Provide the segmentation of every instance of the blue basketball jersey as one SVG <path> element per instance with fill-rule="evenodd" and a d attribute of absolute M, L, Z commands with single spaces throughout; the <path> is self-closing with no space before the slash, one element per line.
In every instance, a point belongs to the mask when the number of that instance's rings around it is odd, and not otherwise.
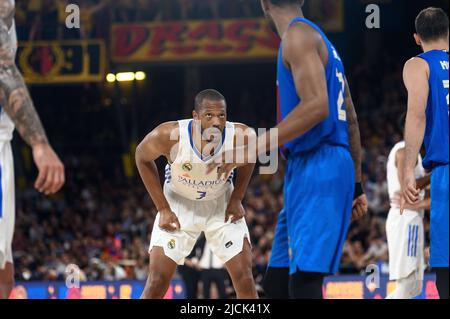
<path fill-rule="evenodd" d="M 440 50 L 433 50 L 417 56 L 423 59 L 428 63 L 430 71 L 429 80 L 429 96 L 426 109 L 426 128 L 424 140 L 426 151 L 426 155 L 423 162 L 423 166 L 428 170 L 440 165 L 448 165 L 449 161 L 449 52 Z"/>
<path fill-rule="evenodd" d="M 341 59 L 337 51 L 319 27 L 312 22 L 306 19 L 298 17 L 293 20 L 290 25 L 300 22 L 306 23 L 312 27 L 321 35 L 327 46 L 329 58 L 325 68 L 329 103 L 329 117 L 304 134 L 304 135 L 289 142 L 283 147 L 293 154 L 297 154 L 310 151 L 316 149 L 325 144 L 332 145 L 338 145 L 349 148 L 348 126 L 346 116 L 345 96 L 346 92 L 344 67 Z M 282 120 L 299 105 L 301 98 L 297 93 L 292 73 L 284 64 L 282 53 L 283 43 L 281 43 L 279 50 L 277 72 L 278 98 L 278 121 Z"/>

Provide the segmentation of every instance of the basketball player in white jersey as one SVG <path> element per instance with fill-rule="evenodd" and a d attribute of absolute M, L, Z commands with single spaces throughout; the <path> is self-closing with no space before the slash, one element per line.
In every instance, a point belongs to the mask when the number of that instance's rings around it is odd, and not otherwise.
<path fill-rule="evenodd" d="M 15 217 L 15 192 L 13 160 L 10 142 L 15 128 L 24 140 L 32 149 L 34 160 L 40 173 L 35 184 L 37 190 L 47 195 L 55 193 L 63 186 L 65 178 L 63 165 L 51 147 L 22 77 L 15 64 L 15 59 L 17 47 L 17 40 L 14 22 L 14 0 L 0 0 L 0 181 L 0 299 L 8 298 L 13 287 L 14 279 L 12 245 Z"/>
<path fill-rule="evenodd" d="M 388 189 L 391 205 L 386 224 L 386 230 L 389 253 L 389 264 L 390 280 L 396 280 L 396 289 L 386 299 L 411 299 L 421 294 L 423 286 L 424 272 L 425 268 L 424 251 L 424 228 L 423 224 L 424 210 L 430 208 L 430 198 L 425 198 L 425 193 L 424 189 L 430 184 L 430 176 L 426 174 L 425 170 L 422 165 L 422 158 L 419 153 L 415 170 L 415 175 L 418 187 L 422 190 L 422 200 L 414 205 L 408 205 L 402 215 L 400 211 L 401 197 L 401 187 L 400 182 L 402 169 L 405 153 L 405 142 L 401 141 L 394 146 L 389 155 L 387 165 L 387 175 Z M 402 117 L 403 124 L 405 117 Z"/>
<path fill-rule="evenodd" d="M 256 133 L 243 124 L 227 122 L 227 108 L 225 98 L 216 90 L 204 90 L 197 95 L 192 119 L 164 123 L 152 131 L 137 148 L 136 161 L 142 179 L 158 211 L 153 228 L 149 251 L 150 257 L 149 276 L 142 298 L 163 298 L 178 265 L 183 265 L 186 257 L 190 254 L 199 236 L 203 231 L 213 252 L 225 266 L 231 277 L 238 299 L 258 298 L 252 273 L 252 258 L 249 232 L 244 217 L 245 213 L 242 202 L 255 165 L 250 163 L 237 169 L 236 187 L 233 186 L 232 175 L 219 179 L 217 172 L 207 173 L 207 165 L 218 156 L 222 156 L 223 152 L 231 151 L 239 145 L 247 145 L 251 140 L 256 141 Z M 166 168 L 166 179 L 162 190 L 157 169 L 154 161 L 161 156 L 166 157 L 168 164 Z"/>

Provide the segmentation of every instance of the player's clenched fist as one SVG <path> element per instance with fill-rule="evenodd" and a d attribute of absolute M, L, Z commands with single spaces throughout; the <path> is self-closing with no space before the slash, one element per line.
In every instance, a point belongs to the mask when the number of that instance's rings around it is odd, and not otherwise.
<path fill-rule="evenodd" d="M 173 232 L 181 229 L 181 227 L 178 219 L 175 213 L 170 210 L 171 209 L 167 209 L 160 212 L 159 227 L 164 230 L 169 232 Z"/>
<path fill-rule="evenodd" d="M 367 198 L 365 194 L 362 194 L 357 198 L 353 201 L 352 210 L 352 221 L 358 220 L 362 218 L 367 215 L 368 209 L 368 205 Z"/>
<path fill-rule="evenodd" d="M 413 205 L 418 203 L 419 199 L 419 191 L 416 184 L 416 179 L 414 175 L 414 171 L 407 170 L 405 173 L 402 188 L 403 195 L 403 199 L 401 203 L 401 212 L 402 214 L 407 204 Z"/>

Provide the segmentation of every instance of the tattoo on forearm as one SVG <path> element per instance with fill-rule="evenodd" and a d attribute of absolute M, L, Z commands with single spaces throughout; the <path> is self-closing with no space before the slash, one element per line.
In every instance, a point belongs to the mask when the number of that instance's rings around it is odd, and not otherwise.
<path fill-rule="evenodd" d="M 348 113 L 349 138 L 351 155 L 353 159 L 355 168 L 356 179 L 357 183 L 362 181 L 362 171 L 361 167 L 362 157 L 362 152 L 360 132 L 359 125 L 356 113 L 352 104 Z"/>
<path fill-rule="evenodd" d="M 7 22 L 11 22 L 12 19 L 14 14 L 14 5 L 12 0 L 0 0 L 0 19 L 4 20 Z"/>
<path fill-rule="evenodd" d="M 352 158 L 354 162 L 355 172 L 355 182 L 362 182 L 362 151 L 361 138 L 359 126 L 358 118 L 353 101 L 351 95 L 349 85 L 346 79 L 346 93 L 347 91 L 346 100 L 346 110 L 348 123 L 349 135 L 350 150 Z"/>
<path fill-rule="evenodd" d="M 26 143 L 31 146 L 42 143 L 48 143 L 47 137 L 22 77 L 14 62 L 14 57 L 10 53 L 11 44 L 9 39 L 8 30 L 4 21 L 0 18 L 0 104 L 14 123 L 17 130 Z"/>

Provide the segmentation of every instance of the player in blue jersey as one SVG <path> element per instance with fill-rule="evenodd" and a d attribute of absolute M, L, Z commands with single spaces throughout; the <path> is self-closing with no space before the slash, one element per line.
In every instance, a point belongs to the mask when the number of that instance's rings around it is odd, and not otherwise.
<path fill-rule="evenodd" d="M 435 269 L 437 277 L 436 284 L 441 298 L 449 299 L 449 51 L 449 20 L 447 14 L 442 9 L 434 8 L 428 8 L 420 12 L 416 20 L 416 29 L 415 40 L 422 48 L 424 53 L 408 61 L 404 68 L 404 80 L 408 93 L 408 111 L 406 120 L 405 137 L 406 143 L 403 180 L 402 184 L 404 203 L 414 204 L 419 201 L 419 193 L 414 176 L 414 169 L 422 143 L 425 145 L 426 155 L 423 161 L 424 168 L 431 172 L 430 253 L 430 265 Z"/>
<path fill-rule="evenodd" d="M 337 272 L 343 247 L 354 206 L 356 215 L 363 215 L 367 208 L 367 203 L 361 189 L 361 148 L 358 124 L 346 79 L 342 61 L 334 47 L 319 27 L 303 17 L 302 6 L 304 1 L 296 0 L 262 0 L 262 6 L 266 15 L 275 27 L 283 41 L 280 47 L 277 76 L 280 102 L 280 123 L 276 126 L 278 146 L 282 144 L 288 161 L 285 179 L 284 198 L 284 208 L 280 216 L 273 245 L 271 265 L 275 273 L 277 268 L 282 272 L 288 268 L 289 272 L 284 276 L 289 278 L 289 298 L 323 298 L 322 289 L 324 276 Z M 280 277 L 267 288 L 280 291 L 267 291 L 269 298 L 288 290 L 281 286 L 288 281 Z M 274 135 L 272 131 L 258 139 L 258 153 L 271 148 L 270 143 Z M 226 163 L 221 166 L 219 173 L 226 173 L 239 163 Z M 355 181 L 358 182 L 357 199 L 354 203 Z"/>

